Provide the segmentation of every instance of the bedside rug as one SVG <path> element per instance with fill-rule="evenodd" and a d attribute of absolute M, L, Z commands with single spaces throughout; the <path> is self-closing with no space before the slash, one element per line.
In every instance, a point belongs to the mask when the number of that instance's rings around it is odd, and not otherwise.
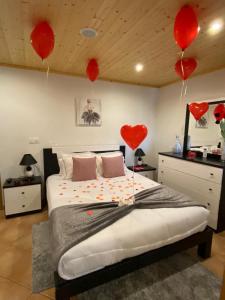
<path fill-rule="evenodd" d="M 192 300 L 218 300 L 220 295 L 221 281 L 199 263 L 197 258 L 194 258 L 183 252 L 162 260 L 110 282 L 99 286 L 77 296 L 76 299 L 83 300 L 140 300 Z M 32 272 L 33 292 L 39 292 L 49 288 L 54 287 L 53 269 L 51 263 L 51 251 L 49 245 L 49 233 L 48 222 L 41 222 L 43 223 L 33 225 L 33 242 L 32 265 Z"/>

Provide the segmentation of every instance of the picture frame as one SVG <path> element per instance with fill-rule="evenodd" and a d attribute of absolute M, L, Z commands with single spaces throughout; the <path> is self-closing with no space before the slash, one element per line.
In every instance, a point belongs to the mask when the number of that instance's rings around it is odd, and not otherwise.
<path fill-rule="evenodd" d="M 207 112 L 205 115 L 200 118 L 200 120 L 196 121 L 196 123 L 195 127 L 201 129 L 207 129 L 208 127 L 209 121 L 209 117 Z"/>
<path fill-rule="evenodd" d="M 101 104 L 101 100 L 99 99 L 86 98 L 84 99 L 75 99 L 75 104 L 76 122 L 77 127 L 78 126 L 93 127 L 98 127 L 102 125 L 102 119 Z"/>

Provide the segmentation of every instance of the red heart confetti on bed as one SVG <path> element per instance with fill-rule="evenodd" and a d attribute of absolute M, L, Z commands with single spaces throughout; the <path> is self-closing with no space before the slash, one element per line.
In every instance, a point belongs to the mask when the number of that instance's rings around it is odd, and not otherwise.
<path fill-rule="evenodd" d="M 93 215 L 93 211 L 92 210 L 88 210 L 86 213 L 90 216 Z"/>

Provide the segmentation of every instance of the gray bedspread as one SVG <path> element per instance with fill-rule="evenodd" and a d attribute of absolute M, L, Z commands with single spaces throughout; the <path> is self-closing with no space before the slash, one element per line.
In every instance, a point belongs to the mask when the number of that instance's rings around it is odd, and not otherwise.
<path fill-rule="evenodd" d="M 56 271 L 60 257 L 67 251 L 74 246 L 120 219 L 128 214 L 135 209 L 145 209 L 168 208 L 175 208 L 193 206 L 202 206 L 192 200 L 187 196 L 160 184 L 159 186 L 139 192 L 135 196 L 135 200 L 133 204 L 120 206 L 115 202 L 104 202 L 98 203 L 77 205 L 77 204 L 58 207 L 53 210 L 50 216 L 50 226 L 53 260 Z"/>

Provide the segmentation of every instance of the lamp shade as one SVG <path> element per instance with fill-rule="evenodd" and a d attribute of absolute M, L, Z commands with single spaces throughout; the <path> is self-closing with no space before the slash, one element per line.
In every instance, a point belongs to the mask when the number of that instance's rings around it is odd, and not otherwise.
<path fill-rule="evenodd" d="M 140 148 L 138 148 L 135 152 L 135 156 L 137 157 L 141 157 L 145 156 L 145 155 L 144 151 Z"/>
<path fill-rule="evenodd" d="M 37 162 L 31 154 L 24 154 L 24 155 L 20 163 L 20 165 L 27 166 L 33 165 L 37 163 Z"/>

